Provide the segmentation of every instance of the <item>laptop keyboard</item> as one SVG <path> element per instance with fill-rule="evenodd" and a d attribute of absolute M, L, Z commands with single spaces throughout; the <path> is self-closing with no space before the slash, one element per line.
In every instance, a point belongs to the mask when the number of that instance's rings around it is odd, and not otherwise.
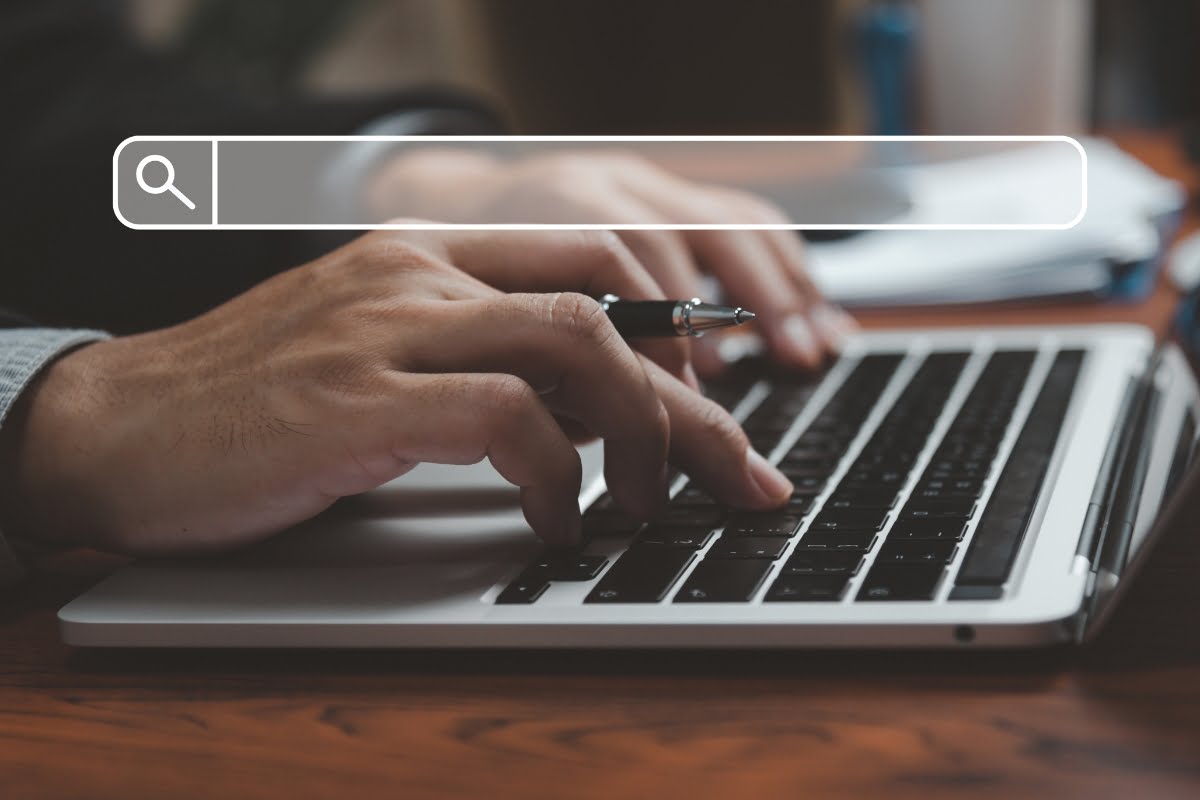
<path fill-rule="evenodd" d="M 917 477 L 913 473 L 928 451 L 940 418 L 971 357 L 969 352 L 934 352 L 925 357 L 860 447 L 856 445 L 906 355 L 898 352 L 865 355 L 792 443 L 780 447 L 812 399 L 821 381 L 794 377 L 770 378 L 766 395 L 742 422 L 755 449 L 769 454 L 796 487 L 787 505 L 777 511 L 750 513 L 721 506 L 701 488 L 684 483 L 660 517 L 646 525 L 625 515 L 605 493 L 584 514 L 585 551 L 543 553 L 496 597 L 497 604 L 534 604 L 554 582 L 593 582 L 584 603 L 746 603 L 761 596 L 763 602 L 859 602 L 930 601 L 952 576 L 949 600 L 1001 598 L 1034 510 L 1083 361 L 1082 350 L 1057 353 L 1003 465 L 996 462 L 1038 354 L 1031 349 L 993 352 Z M 730 409 L 762 390 L 761 380 L 728 381 L 709 394 Z M 628 545 L 611 564 L 605 556 L 585 555 L 587 542 L 606 539 Z M 1000 469 L 991 494 L 982 503 L 991 475 Z M 958 568 L 951 568 L 968 538 Z"/>

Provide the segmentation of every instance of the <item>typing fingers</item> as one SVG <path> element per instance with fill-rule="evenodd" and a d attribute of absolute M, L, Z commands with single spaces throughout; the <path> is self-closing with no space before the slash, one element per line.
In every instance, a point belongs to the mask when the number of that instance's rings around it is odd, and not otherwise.
<path fill-rule="evenodd" d="M 670 433 L 667 414 L 640 360 L 616 332 L 597 302 L 580 294 L 563 293 L 536 295 L 508 295 L 429 305 L 414 311 L 416 325 L 397 342 L 395 369 L 420 372 L 480 372 L 513 374 L 532 387 L 550 411 L 575 420 L 605 442 L 605 469 L 610 488 L 620 504 L 641 517 L 651 517 L 666 500 L 666 463 Z"/>
<path fill-rule="evenodd" d="M 400 463 L 430 462 L 448 464 L 471 464 L 488 458 L 499 474 L 519 488 L 523 513 L 536 534 L 551 545 L 568 545 L 579 541 L 581 526 L 578 501 L 583 469 L 577 451 L 530 385 L 510 374 L 388 374 L 371 413 L 358 416 L 355 448 L 366 453 L 385 442 L 390 456 Z"/>
<path fill-rule="evenodd" d="M 792 491 L 792 483 L 752 448 L 740 425 L 719 405 L 690 390 L 652 363 L 646 363 L 646 370 L 669 416 L 671 428 L 670 460 L 721 501 L 737 507 L 754 510 L 775 508 L 785 504 Z"/>

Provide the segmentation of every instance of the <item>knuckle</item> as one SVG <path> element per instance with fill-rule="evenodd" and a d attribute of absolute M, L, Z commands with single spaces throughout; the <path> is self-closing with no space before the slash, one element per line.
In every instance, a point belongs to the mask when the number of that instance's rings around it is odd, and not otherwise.
<path fill-rule="evenodd" d="M 628 248 L 616 232 L 609 230 L 597 230 L 595 231 L 580 231 L 576 233 L 581 249 L 603 263 L 620 266 L 624 266 L 629 256 Z"/>
<path fill-rule="evenodd" d="M 530 385 L 520 378 L 510 375 L 495 375 L 484 379 L 481 386 L 477 387 L 481 394 L 483 404 L 498 418 L 505 419 L 523 416 L 540 401 Z"/>
<path fill-rule="evenodd" d="M 312 361 L 309 368 L 313 385 L 325 396 L 344 399 L 370 393 L 375 383 L 377 370 L 374 357 L 368 352 L 336 353 L 318 354 Z"/>
<path fill-rule="evenodd" d="M 698 408 L 699 423 L 708 436 L 731 448 L 744 449 L 749 446 L 749 442 L 741 427 L 732 416 L 716 403 L 705 398 Z"/>
<path fill-rule="evenodd" d="M 391 232 L 377 232 L 364 238 L 359 246 L 357 264 L 369 274 L 395 275 L 393 274 L 428 270 L 437 267 L 439 262 L 429 254 L 427 250 L 416 243 Z"/>
<path fill-rule="evenodd" d="M 581 294 L 565 292 L 551 296 L 548 302 L 548 321 L 551 329 L 557 334 L 565 337 L 574 342 L 605 343 L 611 335 L 613 329 L 601 305 L 594 299 Z"/>

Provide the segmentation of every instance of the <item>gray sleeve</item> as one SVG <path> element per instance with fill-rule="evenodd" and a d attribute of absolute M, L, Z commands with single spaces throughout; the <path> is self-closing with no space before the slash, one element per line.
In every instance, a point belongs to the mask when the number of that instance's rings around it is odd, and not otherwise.
<path fill-rule="evenodd" d="M 56 357 L 72 347 L 106 338 L 107 334 L 98 331 L 57 329 L 24 328 L 0 330 L 0 428 L 4 423 L 10 410 L 23 390 L 38 373 Z M 15 581 L 23 574 L 20 565 L 0 530 L 0 588 Z"/>

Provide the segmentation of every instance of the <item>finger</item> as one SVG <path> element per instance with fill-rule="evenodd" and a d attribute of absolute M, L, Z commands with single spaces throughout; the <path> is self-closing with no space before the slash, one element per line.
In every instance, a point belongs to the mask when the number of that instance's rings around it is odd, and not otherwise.
<path fill-rule="evenodd" d="M 698 295 L 703 285 L 703 278 L 682 236 L 678 231 L 656 230 L 623 230 L 619 234 L 622 240 L 656 280 L 666 296 L 676 299 L 689 299 Z M 652 223 L 659 220 L 659 216 L 647 208 L 639 222 Z"/>
<path fill-rule="evenodd" d="M 792 279 L 783 273 L 776 255 L 758 232 L 730 230 L 689 230 L 682 235 L 693 256 L 721 282 L 730 301 L 743 305 L 759 317 L 758 326 L 774 355 L 786 364 L 809 368 L 817 366 L 823 357 L 820 343 L 804 315 L 805 299 Z M 743 211 L 727 200 L 727 193 L 706 189 L 657 172 L 643 172 L 626 175 L 626 184 L 631 192 L 672 224 L 726 224 L 745 220 Z"/>
<path fill-rule="evenodd" d="M 577 502 L 583 473 L 579 455 L 531 386 L 514 376 L 501 374 L 441 374 L 433 375 L 390 373 L 374 412 L 361 416 L 355 431 L 357 448 L 367 452 L 384 442 L 398 461 L 469 465 L 487 457 L 500 475 L 519 488 L 524 516 L 536 534 L 549 544 L 568 545 L 580 541 L 581 521 Z"/>
<path fill-rule="evenodd" d="M 619 237 L 608 231 L 503 231 L 499 232 L 470 232 L 452 235 L 446 239 L 446 256 L 457 266 L 488 284 L 507 292 L 541 292 L 562 291 L 577 292 L 597 298 L 605 294 L 613 294 L 623 298 L 653 300 L 667 297 L 660 285 Z M 636 347 L 673 374 L 698 388 L 699 384 L 689 364 L 689 351 L 685 339 L 638 339 Z M 630 210 L 610 209 L 598 213 L 603 218 L 618 217 Z"/>
<path fill-rule="evenodd" d="M 413 312 L 418 315 L 396 352 L 397 368 L 417 371 L 510 373 L 534 387 L 552 411 L 577 420 L 605 441 L 606 471 L 614 498 L 632 513 L 642 517 L 651 517 L 666 500 L 666 462 L 669 434 L 667 415 L 639 359 L 617 333 L 596 301 L 576 293 L 525 295 L 517 294 L 451 303 L 430 304 Z"/>
<path fill-rule="evenodd" d="M 652 363 L 646 367 L 671 420 L 670 460 L 721 501 L 737 507 L 756 510 L 775 508 L 785 504 L 793 489 L 791 482 L 753 449 L 738 423 L 716 403 L 691 391 Z"/>
<path fill-rule="evenodd" d="M 857 329 L 853 319 L 842 310 L 827 301 L 811 277 L 806 267 L 806 257 L 801 237 L 791 230 L 764 230 L 760 233 L 779 263 L 782 274 L 791 280 L 803 298 L 809 321 L 825 348 L 831 353 L 838 353 L 845 338 Z M 790 224 L 791 220 L 775 206 L 757 197 L 741 194 L 732 196 L 731 201 L 740 207 L 745 219 L 761 221 L 766 224 Z"/>
<path fill-rule="evenodd" d="M 822 350 L 818 339 L 804 313 L 805 300 L 793 283 L 784 276 L 773 254 L 764 241 L 756 232 L 729 230 L 701 230 L 689 232 L 688 241 L 697 255 L 721 282 L 731 303 L 744 306 L 758 315 L 756 330 L 762 334 L 774 356 L 788 365 L 812 368 L 822 361 Z"/>

